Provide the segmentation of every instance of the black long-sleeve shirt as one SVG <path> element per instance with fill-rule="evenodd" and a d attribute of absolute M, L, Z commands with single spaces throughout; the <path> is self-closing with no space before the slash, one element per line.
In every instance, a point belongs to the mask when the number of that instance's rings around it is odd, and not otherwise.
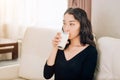
<path fill-rule="evenodd" d="M 54 73 L 55 75 L 55 80 L 93 80 L 94 74 L 95 69 L 97 61 L 97 52 L 96 48 L 90 45 L 91 46 L 89 46 L 82 51 L 80 52 L 71 59 L 70 60 L 66 60 L 64 53 L 64 51 L 60 50 L 58 50 L 55 62 L 56 63 L 52 66 L 48 66 L 47 63 L 45 64 L 44 69 L 44 77 L 47 79 L 51 78 L 53 75 Z"/>

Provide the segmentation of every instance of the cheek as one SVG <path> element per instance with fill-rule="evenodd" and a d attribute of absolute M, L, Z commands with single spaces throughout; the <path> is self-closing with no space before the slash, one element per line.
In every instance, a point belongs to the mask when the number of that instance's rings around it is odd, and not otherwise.
<path fill-rule="evenodd" d="M 78 35 L 74 32 L 75 33 L 70 33 L 69 35 L 69 39 L 71 39 L 75 37 L 76 36 Z"/>
<path fill-rule="evenodd" d="M 70 32 L 69 35 L 69 39 L 71 39 L 73 35 L 74 34 Z"/>
<path fill-rule="evenodd" d="M 70 32 L 69 37 L 69 39 L 71 39 L 79 35 L 79 31 L 72 31 L 74 32 Z"/>

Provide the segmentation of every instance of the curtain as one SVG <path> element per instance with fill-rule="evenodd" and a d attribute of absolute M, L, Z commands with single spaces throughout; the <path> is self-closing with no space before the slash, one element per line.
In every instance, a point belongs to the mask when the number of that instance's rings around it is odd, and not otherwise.
<path fill-rule="evenodd" d="M 0 0 L 0 29 L 1 35 L 0 33 L 0 38 L 5 38 L 18 39 L 20 38 L 23 32 L 22 26 L 23 27 L 24 25 L 24 27 L 26 26 L 25 23 L 28 24 L 25 22 L 30 20 L 28 19 L 27 21 L 26 18 L 28 15 L 26 17 L 25 12 L 25 7 L 26 9 L 25 5 L 25 1 L 26 1 L 28 0 L 22 1 L 24 0 Z"/>
<path fill-rule="evenodd" d="M 7 38 L 14 39 L 19 40 L 17 39 L 22 39 L 24 35 L 24 33 L 27 27 L 40 27 L 51 28 L 60 29 L 61 27 L 63 14 L 67 7 L 67 1 L 65 0 L 0 0 L 0 38 Z M 0 55 L 0 57 L 4 57 L 2 56 Z"/>
<path fill-rule="evenodd" d="M 65 0 L 0 0 L 0 39 L 1 37 L 4 38 L 21 39 L 24 34 L 23 34 L 26 28 L 30 26 L 43 27 L 43 26 L 46 27 L 44 26 L 51 28 L 57 28 L 62 25 L 61 24 L 63 15 L 63 14 L 67 7 L 67 1 Z"/>
<path fill-rule="evenodd" d="M 87 13 L 89 19 L 91 22 L 91 0 L 68 0 L 68 7 L 74 7 L 72 8 L 77 7 L 84 9 Z"/>

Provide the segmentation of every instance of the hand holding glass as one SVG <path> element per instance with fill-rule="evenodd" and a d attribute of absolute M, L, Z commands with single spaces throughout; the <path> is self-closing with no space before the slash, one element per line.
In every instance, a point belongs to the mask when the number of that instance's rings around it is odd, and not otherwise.
<path fill-rule="evenodd" d="M 69 33 L 63 32 L 61 32 L 61 38 L 62 36 L 60 43 L 58 44 L 58 48 L 62 50 L 64 50 L 65 46 L 66 46 L 69 35 Z"/>

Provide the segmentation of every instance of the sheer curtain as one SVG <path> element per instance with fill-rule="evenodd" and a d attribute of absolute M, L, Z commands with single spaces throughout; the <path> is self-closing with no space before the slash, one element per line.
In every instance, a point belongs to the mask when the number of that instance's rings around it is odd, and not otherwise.
<path fill-rule="evenodd" d="M 25 31 L 27 27 L 31 26 L 36 27 L 44 27 L 48 28 L 59 29 L 57 30 L 61 29 L 62 25 L 62 22 L 63 14 L 67 7 L 67 0 L 0 0 L 0 38 L 4 38 L 17 39 L 22 39 Z M 1 56 L 0 54 L 0 58 L 7 57 L 3 53 Z"/>
<path fill-rule="evenodd" d="M 0 0 L 0 37 L 7 38 L 11 38 L 15 39 L 22 38 L 23 35 L 26 28 L 27 27 L 31 26 L 38 27 L 44 27 L 57 29 L 61 27 L 62 20 L 63 14 L 67 7 L 67 0 Z"/>

